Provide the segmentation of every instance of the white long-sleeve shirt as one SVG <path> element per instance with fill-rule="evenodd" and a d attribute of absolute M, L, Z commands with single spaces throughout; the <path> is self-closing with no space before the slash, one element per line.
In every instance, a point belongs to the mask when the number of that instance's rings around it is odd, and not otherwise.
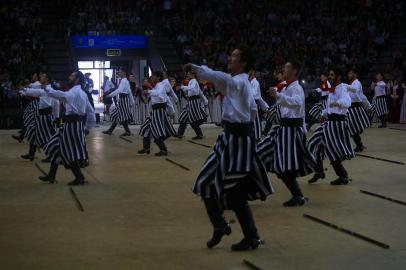
<path fill-rule="evenodd" d="M 347 89 L 348 85 L 343 83 L 340 83 L 340 84 L 336 86 L 334 92 L 329 94 L 329 96 L 327 100 L 327 104 L 326 109 L 322 110 L 322 115 L 325 116 L 329 114 L 335 114 L 346 115 L 348 111 L 348 109 L 351 105 L 351 99 L 350 97 Z M 332 102 L 333 103 L 336 103 L 340 106 L 331 107 Z"/>
<path fill-rule="evenodd" d="M 212 82 L 214 85 L 216 90 L 224 95 L 222 119 L 229 122 L 236 123 L 246 123 L 253 122 L 257 113 L 257 106 L 252 94 L 252 87 L 248 79 L 248 74 L 244 73 L 233 76 L 223 72 L 213 70 L 205 66 L 192 65 L 192 70 L 196 72 L 199 78 Z"/>
<path fill-rule="evenodd" d="M 304 120 L 305 114 L 305 98 L 304 91 L 302 87 L 297 80 L 285 86 L 285 88 L 281 92 L 277 92 L 276 99 L 278 105 L 280 105 L 281 118 L 303 118 Z"/>
<path fill-rule="evenodd" d="M 60 105 L 59 100 L 56 99 L 49 96 L 45 90 L 36 88 L 26 88 L 24 92 L 25 95 L 39 98 L 39 109 L 43 109 L 45 108 L 52 107 L 54 117 L 58 118 L 59 117 L 60 109 L 59 110 Z M 49 83 L 46 87 L 49 91 L 52 87 Z"/>
<path fill-rule="evenodd" d="M 386 83 L 384 81 L 380 81 L 378 82 L 377 82 L 374 89 L 375 97 L 382 96 L 382 95 L 386 95 Z"/>
<path fill-rule="evenodd" d="M 357 79 L 355 79 L 347 88 L 349 92 L 349 96 L 350 96 L 352 102 L 362 102 L 363 98 L 363 93 L 362 86 L 361 82 Z"/>
<path fill-rule="evenodd" d="M 108 97 L 114 97 L 120 94 L 127 94 L 131 104 L 134 104 L 134 100 L 132 94 L 130 84 L 127 78 L 122 78 L 119 85 L 117 89 L 112 92 L 113 93 L 108 94 Z"/>
<path fill-rule="evenodd" d="M 78 115 L 82 116 L 86 115 L 86 127 L 90 128 L 94 126 L 96 122 L 95 114 L 94 110 L 89 101 L 86 93 L 82 89 L 80 85 L 76 85 L 69 90 L 65 92 L 55 90 L 51 88 L 47 88 L 46 90 L 49 96 L 59 100 L 65 104 L 65 115 Z"/>
<path fill-rule="evenodd" d="M 253 96 L 260 109 L 264 111 L 268 109 L 269 107 L 269 105 L 262 99 L 260 85 L 257 79 L 255 78 L 253 78 L 250 83 L 251 83 L 253 92 Z"/>
<path fill-rule="evenodd" d="M 41 87 L 41 83 L 39 81 L 35 81 L 35 82 L 29 84 L 28 87 L 29 88 L 40 89 Z"/>
<path fill-rule="evenodd" d="M 194 96 L 200 96 L 201 102 L 206 106 L 208 105 L 208 101 L 206 97 L 202 91 L 198 82 L 196 79 L 193 79 L 189 81 L 188 86 L 183 86 L 182 84 L 181 88 L 186 95 L 187 96 L 189 97 Z"/>
<path fill-rule="evenodd" d="M 170 83 L 168 79 L 164 79 L 162 82 L 165 86 L 167 95 L 172 98 L 175 102 L 176 103 L 178 103 L 178 98 L 176 94 L 173 90 L 172 85 Z"/>
<path fill-rule="evenodd" d="M 104 83 L 103 88 L 103 93 L 107 93 L 109 91 L 113 88 L 114 88 L 114 84 L 109 80 L 108 80 Z"/>
<path fill-rule="evenodd" d="M 165 84 L 161 82 L 159 82 L 152 88 L 154 89 L 149 90 L 148 93 L 150 95 L 151 99 L 151 104 L 166 103 L 168 100 L 168 96 L 166 90 Z"/>

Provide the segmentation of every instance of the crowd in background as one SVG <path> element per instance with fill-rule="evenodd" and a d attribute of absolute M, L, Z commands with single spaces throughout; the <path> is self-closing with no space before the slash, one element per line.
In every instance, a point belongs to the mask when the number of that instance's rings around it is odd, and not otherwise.
<path fill-rule="evenodd" d="M 295 0 L 277 1 L 258 0 L 254 2 L 237 0 L 214 1 L 154 0 L 131 1 L 127 0 L 91 0 L 87 1 L 71 0 L 55 0 L 51 4 L 65 11 L 61 13 L 58 25 L 43 28 L 40 9 L 44 2 L 40 0 L 6 0 L 1 2 L 0 21 L 2 32 L 0 59 L 0 101 L 1 127 L 8 126 L 9 119 L 3 119 L 19 101 L 17 93 L 18 83 L 34 71 L 44 70 L 43 47 L 41 32 L 45 30 L 61 32 L 68 37 L 73 34 L 97 35 L 132 34 L 165 34 L 171 38 L 183 62 L 193 62 L 207 65 L 216 69 L 225 70 L 229 51 L 237 44 L 245 43 L 255 50 L 257 76 L 263 91 L 276 84 L 275 73 L 287 59 L 295 58 L 303 62 L 303 78 L 301 82 L 308 94 L 319 85 L 319 74 L 332 64 L 339 64 L 348 68 L 355 66 L 360 70 L 361 76 L 373 76 L 369 72 L 384 45 L 386 49 L 404 16 L 404 3 L 400 1 L 318 1 L 314 0 L 304 1 Z M 388 98 L 393 122 L 406 122 L 406 104 L 404 100 L 405 78 L 405 53 L 404 48 L 393 49 L 393 65 L 384 71 L 388 87 Z M 313 95 L 307 95 L 308 100 L 312 102 Z"/>

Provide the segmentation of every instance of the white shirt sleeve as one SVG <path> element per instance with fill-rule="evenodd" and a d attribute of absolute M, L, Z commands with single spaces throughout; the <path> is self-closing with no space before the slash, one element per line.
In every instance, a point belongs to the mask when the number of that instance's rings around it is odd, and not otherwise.
<path fill-rule="evenodd" d="M 39 97 L 45 95 L 45 91 L 43 89 L 33 88 L 26 88 L 25 91 L 24 90 L 26 96 L 37 97 Z"/>
<path fill-rule="evenodd" d="M 119 85 L 118 88 L 109 94 L 108 93 L 108 97 L 112 97 L 111 98 L 116 96 L 124 91 L 125 85 L 124 87 L 125 82 L 126 81 L 122 80 Z"/>
<path fill-rule="evenodd" d="M 285 95 L 283 92 L 277 93 L 276 99 L 278 104 L 287 107 L 297 107 L 302 105 L 303 103 L 302 97 L 299 92 L 300 91 L 295 91 L 292 96 Z"/>
<path fill-rule="evenodd" d="M 338 98 L 336 101 L 337 104 L 342 108 L 349 108 L 351 105 L 351 99 L 348 93 L 344 87 L 342 91 L 340 87 L 340 90 L 336 89 L 338 90 L 338 93 L 337 93 L 339 97 Z"/>
<path fill-rule="evenodd" d="M 192 65 L 192 70 L 196 72 L 198 77 L 204 80 L 205 80 L 209 81 L 213 83 L 217 91 L 221 92 L 224 95 L 228 95 L 228 89 L 229 89 L 233 88 L 234 82 L 231 75 L 223 72 L 217 71 L 215 71 L 205 66 L 202 66 Z"/>

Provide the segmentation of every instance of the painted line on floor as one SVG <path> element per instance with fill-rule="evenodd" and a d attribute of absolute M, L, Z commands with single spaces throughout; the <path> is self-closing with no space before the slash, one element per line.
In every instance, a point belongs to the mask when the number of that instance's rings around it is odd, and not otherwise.
<path fill-rule="evenodd" d="M 94 181 L 100 184 L 102 184 L 102 182 L 89 171 L 85 168 L 86 169 L 83 169 L 84 172 L 90 176 L 92 176 L 90 177 L 94 179 L 92 180 L 96 180 Z"/>
<path fill-rule="evenodd" d="M 189 171 L 191 170 L 187 167 L 183 165 L 168 158 L 165 159 L 165 160 L 175 165 L 176 165 L 185 170 Z"/>
<path fill-rule="evenodd" d="M 84 209 L 80 201 L 72 187 L 68 190 L 70 190 L 70 195 L 71 193 L 72 197 L 76 203 L 77 207 L 78 207 L 79 211 L 84 212 Z"/>
<path fill-rule="evenodd" d="M 121 138 L 121 139 L 130 143 L 133 143 L 133 141 L 128 139 L 121 136 L 118 137 Z"/>
<path fill-rule="evenodd" d="M 399 200 L 391 198 L 392 197 L 389 197 L 375 193 L 363 190 L 360 190 L 361 193 L 365 194 L 379 198 L 390 201 L 396 203 L 404 205 L 406 205 L 406 202 L 404 201 Z"/>
<path fill-rule="evenodd" d="M 249 267 L 251 269 L 258 270 L 262 270 L 262 269 L 250 261 L 246 259 L 243 259 L 243 263 Z"/>
<path fill-rule="evenodd" d="M 45 176 L 48 174 L 40 167 L 40 166 L 37 162 L 34 162 L 35 167 Z"/>
<path fill-rule="evenodd" d="M 358 154 L 357 152 L 356 156 L 357 156 L 373 159 L 381 161 L 383 161 L 387 162 L 401 165 L 405 165 L 405 163 L 397 161 L 390 160 L 382 158 L 371 156 L 362 154 Z"/>
<path fill-rule="evenodd" d="M 194 144 L 207 148 L 212 148 L 212 146 L 201 143 L 196 142 L 191 140 L 187 140 L 188 142 Z"/>
<path fill-rule="evenodd" d="M 365 241 L 378 246 L 385 249 L 389 249 L 391 247 L 390 246 L 386 244 L 368 237 L 352 231 L 329 222 L 313 216 L 306 214 L 302 215 L 308 219 L 327 226 L 342 232 L 348 234 Z"/>
<path fill-rule="evenodd" d="M 396 130 L 405 131 L 406 131 L 406 129 L 395 128 L 389 127 L 388 129 Z"/>

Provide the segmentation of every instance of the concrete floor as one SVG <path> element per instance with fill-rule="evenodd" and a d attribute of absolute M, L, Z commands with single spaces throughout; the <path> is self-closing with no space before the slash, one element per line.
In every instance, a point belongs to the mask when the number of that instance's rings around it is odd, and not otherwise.
<path fill-rule="evenodd" d="M 225 238 L 219 246 L 210 251 L 204 246 L 212 231 L 202 203 L 190 191 L 195 178 L 210 149 L 181 140 L 171 138 L 167 142 L 171 159 L 188 167 L 187 171 L 168 162 L 163 158 L 135 155 L 141 144 L 141 137 L 131 136 L 132 144 L 117 137 L 123 130 L 116 130 L 114 137 L 101 134 L 102 127 L 93 130 L 87 140 L 92 164 L 83 171 L 90 185 L 73 188 L 84 208 L 84 212 L 79 211 L 66 183 L 74 178 L 67 170 L 60 169 L 57 176 L 59 183 L 55 185 L 44 184 L 36 179 L 41 174 L 33 162 L 21 160 L 19 156 L 27 151 L 27 143 L 19 143 L 9 137 L 16 131 L 0 131 L 0 145 L 2 152 L 0 159 L 0 269 L 98 269 L 251 269 L 241 262 L 247 259 L 262 269 L 406 269 L 406 206 L 359 193 L 361 189 L 378 193 L 401 200 L 406 200 L 406 166 L 362 157 L 344 163 L 354 181 L 348 186 L 332 187 L 327 182 L 334 179 L 332 168 L 328 166 L 327 179 L 315 185 L 308 185 L 306 179 L 301 179 L 303 190 L 310 199 L 310 203 L 301 208 L 287 209 L 281 206 L 282 202 L 289 198 L 287 191 L 275 177 L 270 175 L 277 192 L 265 202 L 254 202 L 252 206 L 260 233 L 266 243 L 255 252 L 232 253 L 229 246 L 242 238 L 238 223 L 233 224 L 233 234 Z M 363 136 L 367 149 L 364 154 L 398 161 L 406 162 L 406 131 L 371 128 Z M 377 246 L 304 218 L 303 213 L 310 214 L 390 245 L 389 251 Z M 207 125 L 204 130 L 206 136 L 202 143 L 211 145 L 221 129 Z M 44 153 L 39 153 L 35 161 L 47 172 L 48 164 L 39 163 Z M 227 213 L 227 219 L 234 219 L 232 213 Z M 188 129 L 187 139 L 193 135 Z M 139 127 L 133 127 L 135 134 Z M 396 126 L 406 130 L 406 126 Z"/>

